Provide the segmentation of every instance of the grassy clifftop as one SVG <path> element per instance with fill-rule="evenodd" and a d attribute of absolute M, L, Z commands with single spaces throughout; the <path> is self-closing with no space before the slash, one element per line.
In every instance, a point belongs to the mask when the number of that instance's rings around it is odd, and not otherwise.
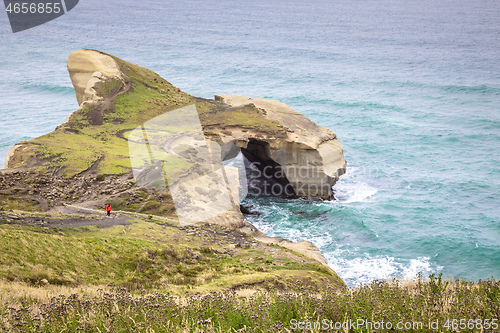
<path fill-rule="evenodd" d="M 249 286 L 264 288 L 272 286 L 287 288 L 298 279 L 315 291 L 327 286 L 342 287 L 343 283 L 333 271 L 315 260 L 273 244 L 264 244 L 241 232 L 215 225 L 180 227 L 177 223 L 151 217 L 116 215 L 111 218 L 104 218 L 98 215 L 30 213 L 19 212 L 0 213 L 0 279 L 23 282 L 33 286 L 80 286 L 113 284 L 130 290 L 145 289 L 152 291 L 167 291 L 177 294 L 184 292 L 204 292 Z"/>
<path fill-rule="evenodd" d="M 100 102 L 83 104 L 81 108 L 72 114 L 68 121 L 49 134 L 22 143 L 22 149 L 17 150 L 9 164 L 9 168 L 27 168 L 40 172 L 54 174 L 67 178 L 89 171 L 105 175 L 116 175 L 131 172 L 128 148 L 127 137 L 131 131 L 145 122 L 164 113 L 192 104 L 196 105 L 204 131 L 213 138 L 227 127 L 236 127 L 246 130 L 269 133 L 278 136 L 286 133 L 279 123 L 265 119 L 257 108 L 250 106 L 232 108 L 220 102 L 198 98 L 183 92 L 152 71 L 107 54 L 116 61 L 127 82 L 124 84 L 118 80 L 111 78 L 95 85 L 96 94 L 104 99 Z"/>

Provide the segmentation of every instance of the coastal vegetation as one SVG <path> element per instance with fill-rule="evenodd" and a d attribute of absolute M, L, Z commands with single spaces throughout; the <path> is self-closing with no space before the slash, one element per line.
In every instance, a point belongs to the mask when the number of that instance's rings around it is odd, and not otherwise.
<path fill-rule="evenodd" d="M 179 294 L 186 292 L 206 292 L 248 285 L 276 285 L 287 286 L 292 279 L 303 278 L 305 283 L 318 290 L 328 285 L 345 286 L 339 277 L 328 267 L 312 259 L 274 244 L 264 244 L 237 230 L 209 224 L 181 227 L 177 223 L 164 220 L 152 215 L 123 216 L 100 220 L 96 215 L 82 220 L 81 215 L 70 215 L 39 213 L 8 212 L 0 215 L 0 249 L 2 256 L 0 260 L 0 278 L 9 281 L 20 281 L 34 286 L 55 285 L 69 286 L 86 285 L 102 285 L 110 283 L 133 289 L 140 287 L 150 290 L 173 292 Z"/>
<path fill-rule="evenodd" d="M 329 192 L 334 178 L 346 171 L 341 145 L 333 132 L 323 129 L 288 109 L 284 112 L 274 110 L 281 122 L 266 117 L 272 112 L 253 103 L 235 106 L 223 102 L 224 98 L 207 100 L 184 93 L 150 70 L 107 55 L 115 60 L 121 74 L 94 84 L 96 100 L 85 103 L 53 132 L 17 145 L 0 179 L 0 331 L 13 332 L 265 332 L 310 331 L 377 332 L 386 330 L 459 332 L 496 330 L 500 313 L 500 282 L 493 279 L 477 282 L 420 276 L 410 281 L 377 281 L 349 289 L 312 244 L 287 244 L 286 240 L 267 237 L 245 221 L 238 203 L 215 223 L 180 224 L 169 189 L 147 189 L 137 186 L 131 170 L 127 137 L 138 126 L 157 116 L 184 106 L 195 104 L 206 137 L 221 143 L 223 135 L 232 136 L 232 131 L 246 134 L 237 137 L 247 143 L 247 153 L 275 167 L 280 164 L 271 160 L 266 151 L 270 144 L 278 142 L 281 152 L 274 157 L 287 156 L 291 167 L 300 167 L 294 156 L 301 156 L 316 170 L 317 166 L 338 171 L 330 173 L 328 187 Z M 113 217 L 105 218 L 99 210 L 105 202 L 113 206 Z M 171 167 L 182 170 L 187 167 L 180 162 Z M 91 70 L 93 78 L 104 74 Z M 287 135 L 300 141 L 286 141 Z M 398 328 L 399 323 L 413 325 Z M 273 102 L 271 110 L 280 104 Z M 324 137 L 315 137 L 321 131 Z"/>
<path fill-rule="evenodd" d="M 249 289 L 217 291 L 176 296 L 170 293 L 150 293 L 143 289 L 131 292 L 126 288 L 110 285 L 100 288 L 93 287 L 79 288 L 38 288 L 20 284 L 16 285 L 1 283 L 0 329 L 12 332 L 201 332 L 318 332 L 389 332 L 394 331 L 417 332 L 497 332 L 500 312 L 500 281 L 492 280 L 470 282 L 462 280 L 447 280 L 431 275 L 429 279 L 418 278 L 411 281 L 377 281 L 351 289 L 339 289 L 327 287 L 319 291 L 312 291 L 298 281 L 286 288 Z M 15 294 L 6 300 L 5 293 Z"/>
<path fill-rule="evenodd" d="M 495 332 L 500 314 L 500 281 L 494 279 L 475 281 L 456 280 L 433 275 L 426 277 L 420 275 L 410 281 L 396 280 L 378 281 L 348 289 L 333 271 L 323 264 L 275 244 L 263 244 L 240 232 L 215 225 L 185 226 L 150 215 L 120 216 L 100 220 L 94 216 L 85 221 L 81 215 L 70 215 L 13 211 L 0 213 L 0 332 L 294 332 L 386 332 L 394 331 L 417 332 Z"/>

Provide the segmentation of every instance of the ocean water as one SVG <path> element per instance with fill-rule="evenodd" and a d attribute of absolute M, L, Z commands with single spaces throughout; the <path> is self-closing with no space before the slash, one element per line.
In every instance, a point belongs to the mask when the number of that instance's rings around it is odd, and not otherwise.
<path fill-rule="evenodd" d="M 349 170 L 334 187 L 338 201 L 328 202 L 273 199 L 250 199 L 246 202 L 264 214 L 249 220 L 264 232 L 293 240 L 310 240 L 320 248 L 331 266 L 351 286 L 389 277 L 413 278 L 418 274 L 443 273 L 448 276 L 469 279 L 500 278 L 500 2 L 496 0 L 430 1 L 371 0 L 251 1 L 175 1 L 83 0 L 69 13 L 47 24 L 16 34 L 10 32 L 5 11 L 0 13 L 0 168 L 10 147 L 18 141 L 30 139 L 51 131 L 78 107 L 65 65 L 69 52 L 83 48 L 97 49 L 152 69 L 186 92 L 205 98 L 222 93 L 271 98 L 281 100 L 319 124 L 336 132 L 344 148 Z"/>

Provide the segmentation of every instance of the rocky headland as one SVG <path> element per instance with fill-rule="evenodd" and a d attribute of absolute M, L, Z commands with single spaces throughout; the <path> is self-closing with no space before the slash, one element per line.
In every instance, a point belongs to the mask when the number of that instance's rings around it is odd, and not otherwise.
<path fill-rule="evenodd" d="M 181 91 L 152 71 L 96 50 L 78 50 L 69 55 L 67 66 L 80 108 L 67 117 L 67 121 L 50 133 L 35 139 L 18 143 L 8 152 L 5 169 L 0 172 L 0 211 L 15 210 L 40 214 L 75 214 L 84 211 L 99 211 L 106 202 L 111 202 L 115 211 L 146 214 L 180 221 L 179 210 L 172 187 L 143 186 L 142 182 L 145 178 L 150 185 L 165 175 L 151 167 L 145 168 L 141 180 L 135 175 L 131 161 L 129 139 L 133 131 L 144 127 L 150 120 L 193 105 L 196 109 L 211 158 L 224 162 L 239 152 L 244 156 L 248 179 L 248 192 L 257 191 L 267 194 L 288 197 L 312 197 L 321 200 L 333 199 L 332 187 L 346 169 L 342 146 L 333 132 L 316 124 L 284 103 L 267 99 L 228 95 L 216 95 L 213 100 L 195 97 Z M 180 222 L 179 227 L 203 230 L 206 222 L 250 237 L 262 244 L 276 244 L 325 264 L 325 259 L 314 244 L 306 241 L 295 243 L 279 238 L 268 237 L 247 222 L 240 208 L 238 193 L 241 184 L 226 179 L 230 199 L 226 203 L 214 199 L 220 191 L 211 179 L 202 190 L 208 193 L 197 200 L 195 209 L 220 212 L 192 226 L 184 226 Z M 167 171 L 176 184 L 193 173 L 197 168 L 180 163 L 159 168 Z M 221 174 L 226 178 L 233 172 L 228 169 Z M 189 190 L 182 187 L 183 195 L 189 198 Z M 336 274 L 329 269 L 332 278 L 338 281 Z"/>

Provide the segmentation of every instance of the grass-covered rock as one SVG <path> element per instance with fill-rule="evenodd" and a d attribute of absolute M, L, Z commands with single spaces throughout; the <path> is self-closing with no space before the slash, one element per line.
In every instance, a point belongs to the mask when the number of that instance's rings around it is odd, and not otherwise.
<path fill-rule="evenodd" d="M 123 215 L 108 217 L 38 213 L 8 212 L 0 215 L 0 279 L 21 282 L 34 286 L 54 285 L 79 286 L 112 284 L 133 290 L 137 288 L 175 293 L 201 291 L 205 292 L 248 286 L 263 287 L 272 286 L 286 288 L 291 282 L 300 279 L 311 288 L 319 290 L 329 285 L 337 287 L 344 286 L 343 282 L 331 269 L 315 260 L 277 245 L 262 243 L 239 231 L 215 225 L 180 226 L 174 222 L 143 215 L 131 216 Z"/>

